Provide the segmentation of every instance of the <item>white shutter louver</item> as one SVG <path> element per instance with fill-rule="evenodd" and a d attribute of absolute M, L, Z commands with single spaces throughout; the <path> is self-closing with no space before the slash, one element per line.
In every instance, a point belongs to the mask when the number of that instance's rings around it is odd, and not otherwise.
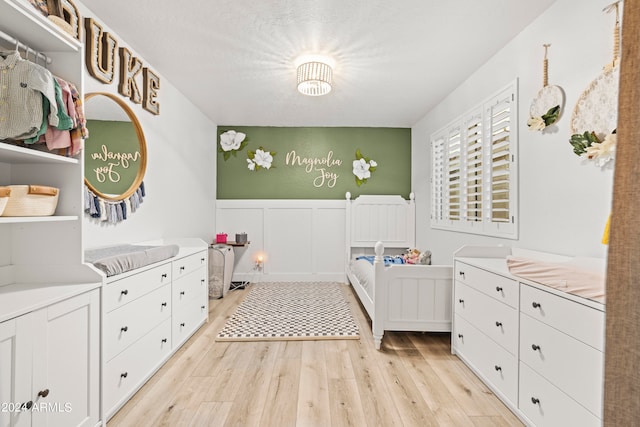
<path fill-rule="evenodd" d="M 432 135 L 432 227 L 509 238 L 518 238 L 517 209 L 517 86 L 517 81 Z"/>
<path fill-rule="evenodd" d="M 510 183 L 511 173 L 510 168 L 511 160 L 510 156 L 511 136 L 511 97 L 509 93 L 506 98 L 499 100 L 496 105 L 491 106 L 486 110 L 491 123 L 490 142 L 489 140 L 491 156 L 489 160 L 492 180 L 490 189 L 491 201 L 491 208 L 490 217 L 492 222 L 510 222 Z"/>
<path fill-rule="evenodd" d="M 466 146 L 465 144 L 466 164 L 465 172 L 466 178 L 466 217 L 467 221 L 482 221 L 482 213 L 483 205 L 482 201 L 483 185 L 483 157 L 482 142 L 483 138 L 482 125 L 482 114 L 475 114 L 467 122 L 465 127 L 466 135 Z"/>
<path fill-rule="evenodd" d="M 437 222 L 441 222 L 444 218 L 444 164 L 445 138 L 444 134 L 441 134 L 432 138 L 432 221 Z"/>
<path fill-rule="evenodd" d="M 446 166 L 447 180 L 446 203 L 447 213 L 446 217 L 452 221 L 456 221 L 460 220 L 461 214 L 461 168 L 462 164 L 461 153 L 461 137 L 460 128 L 458 127 L 450 130 L 447 140 L 447 161 Z"/>

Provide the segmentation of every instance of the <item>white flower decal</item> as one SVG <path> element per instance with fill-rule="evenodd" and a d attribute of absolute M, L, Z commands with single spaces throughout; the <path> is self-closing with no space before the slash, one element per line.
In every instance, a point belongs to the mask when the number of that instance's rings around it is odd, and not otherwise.
<path fill-rule="evenodd" d="M 371 165 L 366 162 L 364 158 L 353 161 L 353 174 L 360 180 L 364 180 L 370 178 L 371 174 L 369 170 Z"/>
<path fill-rule="evenodd" d="M 232 130 L 223 133 L 220 137 L 220 144 L 224 152 L 225 151 L 235 150 L 239 149 L 242 142 L 245 138 L 246 134 Z"/>
<path fill-rule="evenodd" d="M 246 146 L 248 142 L 248 138 L 246 138 L 246 134 L 241 132 L 237 132 L 234 130 L 228 130 L 220 135 L 220 146 L 218 151 L 223 153 L 223 156 L 225 161 L 229 159 L 231 154 L 235 156 L 237 151 L 242 150 Z"/>
<path fill-rule="evenodd" d="M 273 157 L 276 153 L 265 150 L 262 146 L 255 150 L 257 151 L 249 151 L 247 161 L 248 165 L 247 166 L 249 170 L 256 171 L 262 168 L 267 169 L 267 170 L 273 167 Z"/>
<path fill-rule="evenodd" d="M 363 156 L 358 148 L 356 151 L 356 160 L 353 161 L 353 173 L 355 176 L 356 183 L 359 187 L 368 180 L 376 169 L 378 165 L 374 160 L 367 158 Z"/>
<path fill-rule="evenodd" d="M 253 161 L 258 165 L 264 168 L 268 169 L 270 168 L 273 161 L 273 156 L 268 152 L 263 151 L 262 149 L 257 149 L 255 153 Z"/>

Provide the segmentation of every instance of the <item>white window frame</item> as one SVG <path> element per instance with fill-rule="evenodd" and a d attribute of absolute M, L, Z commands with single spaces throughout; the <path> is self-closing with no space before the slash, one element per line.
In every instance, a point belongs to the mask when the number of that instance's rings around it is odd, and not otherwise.
<path fill-rule="evenodd" d="M 432 164 L 431 187 L 431 228 L 513 239 L 518 239 L 518 100 L 517 79 L 510 84 L 467 112 L 432 134 L 430 139 Z"/>

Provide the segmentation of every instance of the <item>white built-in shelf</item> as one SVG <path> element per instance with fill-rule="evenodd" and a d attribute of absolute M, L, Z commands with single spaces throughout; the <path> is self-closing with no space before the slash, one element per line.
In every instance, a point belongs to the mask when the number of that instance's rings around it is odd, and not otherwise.
<path fill-rule="evenodd" d="M 13 37 L 17 34 L 23 34 L 18 38 L 20 42 L 33 47 L 42 52 L 72 52 L 81 51 L 82 45 L 79 41 L 70 36 L 41 14 L 26 0 L 0 0 L 0 15 L 2 18 L 2 31 Z M 24 32 L 24 28 L 29 28 L 28 32 Z"/>
<path fill-rule="evenodd" d="M 74 164 L 78 164 L 78 159 L 55 154 L 34 149 L 31 149 L 6 143 L 0 142 L 0 163 L 10 163 L 12 164 L 25 163 Z"/>
<path fill-rule="evenodd" d="M 50 222 L 58 222 L 75 221 L 79 219 L 79 216 L 36 216 L 32 217 L 0 217 L 0 224 L 6 224 L 27 223 Z"/>

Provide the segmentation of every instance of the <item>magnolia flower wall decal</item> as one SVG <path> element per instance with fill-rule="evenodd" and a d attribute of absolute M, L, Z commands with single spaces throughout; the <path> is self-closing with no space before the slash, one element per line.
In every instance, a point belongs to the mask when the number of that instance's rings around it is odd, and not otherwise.
<path fill-rule="evenodd" d="M 220 135 L 220 146 L 218 151 L 223 153 L 223 157 L 225 161 L 229 159 L 231 155 L 236 156 L 237 151 L 243 150 L 248 143 L 248 139 L 244 133 L 233 130 L 228 130 Z"/>
<path fill-rule="evenodd" d="M 377 166 L 377 162 L 369 158 L 363 156 L 358 148 L 356 151 L 356 160 L 353 161 L 353 173 L 355 176 L 356 183 L 359 187 L 364 183 L 370 178 L 372 173 L 376 170 Z"/>
<path fill-rule="evenodd" d="M 272 167 L 273 157 L 276 153 L 267 151 L 262 147 L 260 147 L 254 151 L 248 151 L 247 165 L 248 169 L 252 171 L 257 171 L 263 168 L 268 170 Z"/>

